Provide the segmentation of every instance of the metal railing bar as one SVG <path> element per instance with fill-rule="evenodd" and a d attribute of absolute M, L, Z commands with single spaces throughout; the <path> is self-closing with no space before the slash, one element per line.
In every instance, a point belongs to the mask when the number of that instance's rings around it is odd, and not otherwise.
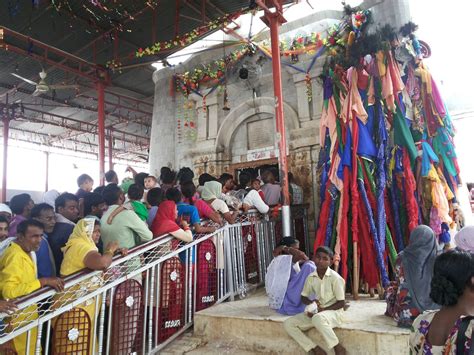
<path fill-rule="evenodd" d="M 173 251 L 171 247 L 172 236 L 165 235 L 130 250 L 128 255 L 114 258 L 111 266 L 105 271 L 93 271 L 83 270 L 66 278 L 66 289 L 60 294 L 51 289 L 44 289 L 19 299 L 15 302 L 21 310 L 25 310 L 27 316 L 11 332 L 0 335 L 0 345 L 26 332 L 28 350 L 31 343 L 35 342 L 35 354 L 41 354 L 42 339 L 46 332 L 46 339 L 44 343 L 46 354 L 50 350 L 51 334 L 51 325 L 56 317 L 86 302 L 95 302 L 95 315 L 91 321 L 94 330 L 91 352 L 95 354 L 109 354 L 113 349 L 112 343 L 119 340 L 111 338 L 114 319 L 114 298 L 118 286 L 128 280 L 140 278 L 144 272 L 142 303 L 139 313 L 144 324 L 137 323 L 142 329 L 142 339 L 138 339 L 143 354 L 158 352 L 192 326 L 197 307 L 200 275 L 198 271 L 199 249 L 204 241 L 211 240 L 214 244 L 216 253 L 215 264 L 215 276 L 209 276 L 207 281 L 217 298 L 212 304 L 219 304 L 227 300 L 233 301 L 236 294 L 245 297 L 248 290 L 247 278 L 253 270 L 254 262 L 259 273 L 258 285 L 264 284 L 267 267 L 273 257 L 272 252 L 276 244 L 276 221 L 256 214 L 240 215 L 238 221 L 233 225 L 226 224 L 212 233 L 197 235 L 192 242 L 178 245 Z M 181 305 L 181 319 L 185 321 L 180 329 L 160 343 L 161 331 L 160 317 L 161 269 L 165 262 L 184 253 L 183 267 L 184 275 L 180 292 L 185 292 L 184 301 Z M 296 219 L 301 219 L 306 249 L 309 249 L 307 214 L 305 207 L 298 206 L 294 211 L 292 228 L 296 231 Z M 48 304 L 50 297 L 56 294 L 60 296 L 53 299 L 62 306 L 45 308 Z M 242 227 L 249 227 L 248 232 L 257 240 L 249 240 Z M 37 305 L 35 312 L 26 310 L 33 305 Z M 105 326 L 107 307 L 108 302 L 108 327 Z M 37 328 L 36 339 L 32 340 L 34 328 Z M 38 319 L 28 320 L 37 313 Z M 0 314 L 0 320 L 7 317 Z M 245 260 L 250 253 L 251 259 Z M 79 285 L 82 289 L 72 288 Z M 245 251 L 243 247 L 252 249 Z M 25 314 L 20 312 L 14 316 Z M 44 325 L 48 326 L 43 332 Z M 250 260 L 250 265 L 245 264 Z"/>

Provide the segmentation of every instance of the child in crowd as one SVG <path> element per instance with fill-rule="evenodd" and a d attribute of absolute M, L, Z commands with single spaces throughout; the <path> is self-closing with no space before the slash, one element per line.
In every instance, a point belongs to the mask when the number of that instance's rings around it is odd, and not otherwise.
<path fill-rule="evenodd" d="M 265 200 L 265 196 L 263 191 L 261 189 L 261 180 L 257 178 L 251 180 L 251 189 L 252 189 L 256 190 L 262 199 L 263 200 Z"/>
<path fill-rule="evenodd" d="M 148 217 L 148 211 L 144 203 L 141 202 L 144 194 L 144 190 L 142 186 L 138 184 L 131 184 L 128 190 L 128 196 L 129 202 L 134 212 L 138 215 L 141 220 L 146 221 Z"/>
<path fill-rule="evenodd" d="M 93 186 L 94 182 L 92 178 L 87 174 L 83 174 L 79 176 L 77 180 L 77 184 L 79 188 L 77 192 L 76 191 L 76 196 L 80 199 L 85 197 L 85 195 L 93 190 Z"/>
<path fill-rule="evenodd" d="M 107 224 L 112 224 L 113 219 L 121 212 L 127 209 L 129 210 L 133 210 L 138 216 L 142 221 L 147 221 L 148 217 L 148 210 L 145 205 L 141 202 L 144 192 L 144 190 L 142 186 L 138 184 L 131 184 L 128 189 L 127 195 L 129 200 L 121 206 L 115 209 L 109 216 L 107 220 Z"/>
<path fill-rule="evenodd" d="M 92 178 L 87 174 L 81 174 L 77 179 L 77 184 L 79 188 L 76 194 L 78 201 L 79 217 L 83 217 L 84 215 L 84 197 L 89 193 L 92 191 L 94 182 Z"/>
<path fill-rule="evenodd" d="M 345 284 L 344 279 L 336 272 L 329 267 L 333 264 L 334 253 L 327 247 L 318 247 L 313 260 L 317 268 L 315 272 L 311 273 L 306 280 L 301 295 L 301 300 L 304 304 L 308 305 L 304 312 L 287 319 L 284 323 L 284 327 L 288 334 L 307 352 L 312 351 L 317 354 L 326 354 L 323 349 L 316 344 L 307 336 L 303 332 L 315 327 L 322 336 L 328 349 L 333 349 L 336 355 L 346 354 L 346 350 L 340 343 L 333 329 L 341 325 L 345 304 Z M 313 294 L 317 296 L 317 301 L 312 301 L 308 298 Z"/>
<path fill-rule="evenodd" d="M 153 188 L 160 187 L 156 177 L 149 175 L 144 180 L 145 192 Z"/>
<path fill-rule="evenodd" d="M 141 201 L 149 208 L 152 207 L 148 204 L 147 199 L 147 197 L 148 191 L 154 188 L 159 188 L 160 186 L 156 178 L 157 177 L 151 176 L 153 175 L 148 175 L 144 180 L 144 192 L 143 197 Z"/>
<path fill-rule="evenodd" d="M 146 195 L 147 203 L 150 207 L 148 211 L 148 216 L 147 223 L 150 228 L 156 216 L 158 209 L 158 208 L 161 203 L 165 198 L 165 197 L 162 192 L 161 188 L 157 187 L 155 188 L 150 189 Z"/>

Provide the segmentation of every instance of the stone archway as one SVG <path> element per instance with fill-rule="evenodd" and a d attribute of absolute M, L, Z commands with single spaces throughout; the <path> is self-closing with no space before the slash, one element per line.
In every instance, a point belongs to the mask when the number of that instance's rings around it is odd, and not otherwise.
<path fill-rule="evenodd" d="M 275 111 L 274 97 L 261 97 L 254 99 L 250 99 L 244 102 L 230 112 L 223 121 L 219 129 L 216 140 L 216 153 L 229 157 L 231 153 L 231 147 L 229 143 L 232 141 L 233 136 L 240 125 L 250 118 L 258 114 L 269 114 L 273 115 Z M 299 124 L 298 115 L 292 107 L 285 103 L 283 103 L 284 107 L 285 127 L 287 131 L 287 137 L 289 137 L 291 131 L 295 129 L 299 128 Z"/>

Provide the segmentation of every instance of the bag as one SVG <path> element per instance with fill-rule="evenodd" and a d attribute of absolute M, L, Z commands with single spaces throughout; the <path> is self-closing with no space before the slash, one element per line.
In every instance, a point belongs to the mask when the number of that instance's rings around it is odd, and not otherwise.
<path fill-rule="evenodd" d="M 465 355 L 465 345 L 467 338 L 465 333 L 471 321 L 474 320 L 474 317 L 470 316 L 463 318 L 460 324 L 458 329 L 458 333 L 456 341 L 456 355 Z M 474 346 L 473 342 L 474 330 L 471 336 L 471 341 L 469 355 L 470 355 L 474 354 Z"/>

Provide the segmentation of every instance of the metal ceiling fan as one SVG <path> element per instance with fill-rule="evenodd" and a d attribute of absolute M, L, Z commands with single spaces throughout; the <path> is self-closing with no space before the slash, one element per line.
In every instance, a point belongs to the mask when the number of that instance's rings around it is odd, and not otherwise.
<path fill-rule="evenodd" d="M 76 85 L 49 85 L 45 80 L 48 74 L 43 70 L 39 73 L 40 79 L 38 83 L 37 83 L 29 79 L 23 77 L 15 73 L 10 74 L 22 80 L 31 85 L 35 86 L 35 91 L 31 94 L 34 96 L 38 96 L 45 93 L 49 92 L 51 90 L 75 89 L 79 87 Z"/>

